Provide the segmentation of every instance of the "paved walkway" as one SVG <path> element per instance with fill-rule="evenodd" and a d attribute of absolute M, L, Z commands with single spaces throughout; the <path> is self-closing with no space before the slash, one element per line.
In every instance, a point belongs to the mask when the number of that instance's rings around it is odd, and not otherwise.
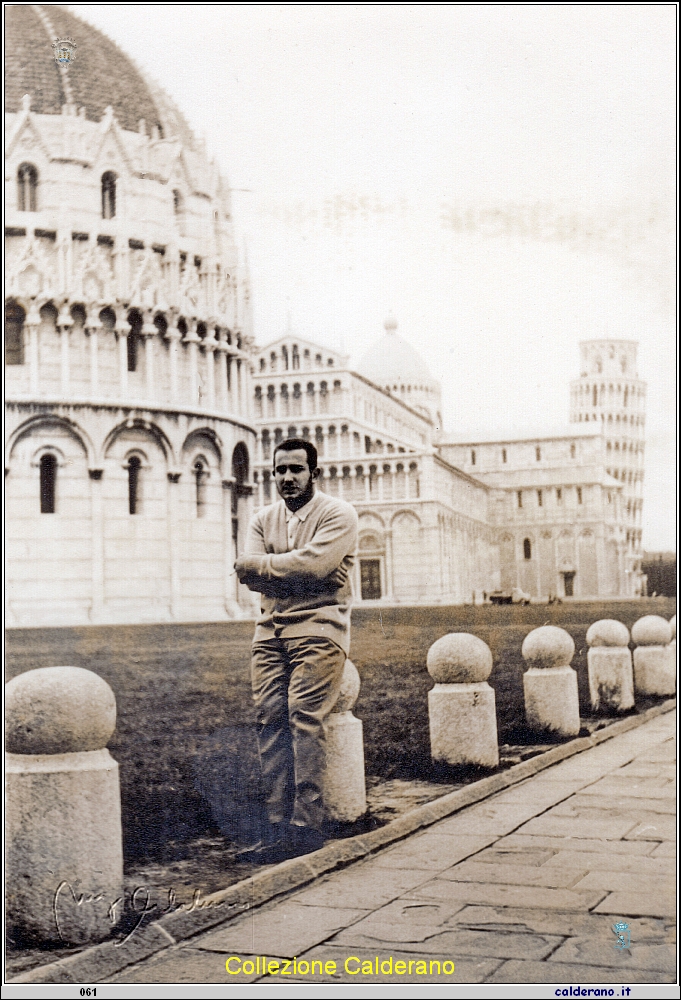
<path fill-rule="evenodd" d="M 406 982 L 606 984 L 667 983 L 675 982 L 675 712 L 670 712 L 550 768 L 383 851 L 270 904 L 126 970 L 110 983 L 233 983 L 262 981 L 262 955 L 284 972 L 284 960 L 296 957 L 283 974 L 266 977 L 283 982 Z M 613 923 L 625 922 L 631 946 L 618 950 Z M 226 974 L 225 961 L 237 955 L 230 965 L 234 975 Z M 453 976 L 444 962 L 456 963 Z"/>

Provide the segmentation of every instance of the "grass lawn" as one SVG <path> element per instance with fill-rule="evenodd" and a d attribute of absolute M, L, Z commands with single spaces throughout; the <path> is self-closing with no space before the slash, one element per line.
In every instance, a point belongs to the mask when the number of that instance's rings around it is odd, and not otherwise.
<path fill-rule="evenodd" d="M 113 687 L 118 703 L 118 725 L 108 747 L 120 765 L 126 859 L 161 856 L 169 843 L 181 843 L 218 832 L 238 840 L 248 840 L 258 827 L 260 815 L 257 756 L 249 677 L 249 651 L 253 628 L 250 622 L 209 624 L 52 628 L 8 631 L 6 647 L 7 678 L 36 667 L 67 664 L 95 670 Z M 490 683 L 495 688 L 500 743 L 534 742 L 537 738 L 524 730 L 521 644 L 529 630 L 545 623 L 564 626 L 574 637 L 582 712 L 588 713 L 585 633 L 590 624 L 600 618 L 616 618 L 630 627 L 643 614 L 660 614 L 669 619 L 675 612 L 675 599 L 659 598 L 627 602 L 590 602 L 521 608 L 484 606 L 360 608 L 354 612 L 352 658 L 362 675 L 362 688 L 355 714 L 363 720 L 367 774 L 381 777 L 434 780 L 428 737 L 427 694 L 432 684 L 424 665 L 428 648 L 439 637 L 451 631 L 470 631 L 488 643 L 495 658 Z"/>

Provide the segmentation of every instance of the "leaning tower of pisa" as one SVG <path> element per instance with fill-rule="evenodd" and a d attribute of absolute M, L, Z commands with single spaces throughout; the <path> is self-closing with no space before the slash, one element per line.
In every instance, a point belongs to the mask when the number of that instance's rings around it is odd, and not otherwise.
<path fill-rule="evenodd" d="M 633 596 L 640 585 L 641 566 L 642 498 L 644 471 L 646 384 L 637 377 L 637 343 L 633 341 L 604 339 L 581 342 L 580 347 L 580 377 L 571 383 L 570 422 L 594 422 L 602 428 L 607 473 L 622 483 L 626 523 L 626 554 L 627 590 Z"/>

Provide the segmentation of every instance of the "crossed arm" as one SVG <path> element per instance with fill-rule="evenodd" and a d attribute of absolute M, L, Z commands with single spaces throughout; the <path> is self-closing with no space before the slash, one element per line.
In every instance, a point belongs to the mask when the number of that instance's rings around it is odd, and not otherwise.
<path fill-rule="evenodd" d="M 330 585 L 337 589 L 343 587 L 348 577 L 348 568 L 344 564 L 345 556 L 354 551 L 357 534 L 357 522 L 341 511 L 331 511 L 320 520 L 315 536 L 304 547 L 283 553 L 267 553 L 262 525 L 257 517 L 250 523 L 246 545 L 246 553 L 237 560 L 235 567 L 239 580 L 252 590 L 274 595 L 282 593 L 283 588 L 309 587 L 318 584 L 324 590 Z"/>

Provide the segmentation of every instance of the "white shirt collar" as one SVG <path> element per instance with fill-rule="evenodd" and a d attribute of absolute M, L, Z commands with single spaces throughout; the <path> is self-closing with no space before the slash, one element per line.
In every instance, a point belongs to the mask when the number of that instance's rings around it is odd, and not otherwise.
<path fill-rule="evenodd" d="M 302 507 L 295 512 L 290 510 L 286 505 L 284 500 L 285 513 L 286 523 L 290 522 L 291 519 L 295 517 L 302 522 L 305 521 L 309 513 L 313 510 L 318 494 L 315 490 L 313 497 Z"/>

